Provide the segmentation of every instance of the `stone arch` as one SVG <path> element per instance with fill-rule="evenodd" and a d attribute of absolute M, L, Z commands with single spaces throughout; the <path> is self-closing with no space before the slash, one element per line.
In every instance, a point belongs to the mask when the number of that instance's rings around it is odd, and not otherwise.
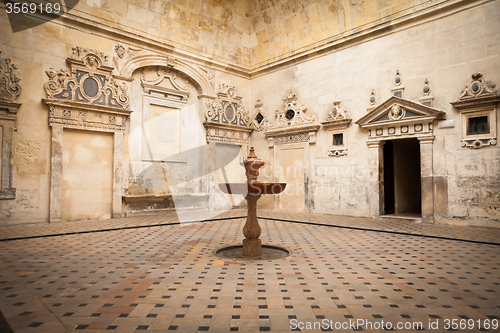
<path fill-rule="evenodd" d="M 130 78 L 135 70 L 139 68 L 151 66 L 162 66 L 171 68 L 184 74 L 190 78 L 198 91 L 199 97 L 215 97 L 215 89 L 209 79 L 204 74 L 202 69 L 196 69 L 195 66 L 184 61 L 176 58 L 158 55 L 138 55 L 126 60 L 120 71 L 120 76 L 127 78 Z"/>

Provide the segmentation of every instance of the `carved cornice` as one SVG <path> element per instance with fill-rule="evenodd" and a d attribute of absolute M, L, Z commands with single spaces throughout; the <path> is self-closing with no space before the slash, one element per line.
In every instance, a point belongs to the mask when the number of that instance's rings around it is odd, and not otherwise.
<path fill-rule="evenodd" d="M 67 60 L 71 67 L 70 71 L 63 69 L 56 72 L 51 66 L 46 72 L 49 79 L 43 86 L 45 92 L 48 100 L 58 100 L 76 103 L 90 107 L 107 107 L 119 109 L 128 109 L 129 105 L 129 97 L 127 93 L 127 86 L 123 81 L 120 85 L 111 74 L 113 67 L 106 66 L 107 56 L 103 53 L 87 48 L 73 47 L 71 56 Z"/>
<path fill-rule="evenodd" d="M 128 110 L 122 110 L 114 108 L 101 106 L 94 106 L 91 108 L 81 104 L 82 103 L 42 99 L 49 107 L 49 126 L 61 126 L 65 128 L 91 130 L 109 132 L 124 131 L 126 119 L 132 111 Z"/>
<path fill-rule="evenodd" d="M 21 77 L 18 65 L 13 63 L 10 58 L 0 58 L 0 101 L 15 103 L 22 90 L 20 85 Z"/>

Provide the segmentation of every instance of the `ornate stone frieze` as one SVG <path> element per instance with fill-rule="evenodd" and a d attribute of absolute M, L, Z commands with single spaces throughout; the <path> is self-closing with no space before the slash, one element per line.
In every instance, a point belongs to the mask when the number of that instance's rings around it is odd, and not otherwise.
<path fill-rule="evenodd" d="M 496 145 L 497 141 L 496 132 L 497 125 L 496 120 L 497 107 L 500 100 L 500 90 L 496 89 L 496 84 L 490 81 L 484 80 L 481 73 L 473 74 L 469 85 L 460 91 L 460 96 L 457 101 L 450 103 L 461 112 L 462 134 L 461 146 L 476 149 Z"/>
<path fill-rule="evenodd" d="M 66 60 L 72 66 L 70 71 L 63 69 L 56 71 L 51 67 L 45 72 L 49 79 L 43 86 L 47 96 L 47 100 L 57 100 L 122 109 L 127 109 L 129 105 L 129 97 L 127 93 L 127 86 L 123 81 L 120 85 L 111 75 L 113 68 L 106 65 L 107 56 L 101 52 L 90 49 L 83 49 L 74 46 L 72 56 Z"/>
<path fill-rule="evenodd" d="M 433 120 L 442 118 L 446 112 L 436 109 L 408 100 L 393 96 L 383 103 L 355 122 L 361 127 L 369 130 L 369 136 L 368 143 L 376 141 L 410 137 L 416 137 L 420 139 L 427 137 L 432 140 L 433 136 Z"/>
<path fill-rule="evenodd" d="M 13 63 L 10 58 L 0 58 L 0 100 L 8 102 L 16 102 L 17 98 L 21 93 L 21 87 L 19 83 L 21 81 L 21 77 L 18 65 Z M 0 53 L 1 56 L 1 50 Z"/>
<path fill-rule="evenodd" d="M 283 101 L 283 110 L 275 110 L 276 122 L 269 127 L 265 134 L 269 141 L 269 147 L 271 147 L 278 143 L 286 143 L 277 137 L 288 137 L 292 134 L 301 134 L 301 137 L 307 137 L 309 143 L 315 143 L 317 130 L 319 129 L 321 125 L 316 123 L 315 116 L 308 116 L 304 113 L 308 110 L 305 105 L 299 106 L 297 96 L 291 91 L 289 91 Z"/>
<path fill-rule="evenodd" d="M 117 114 L 109 113 L 109 110 L 96 108 L 93 111 L 85 108 L 80 108 L 78 104 L 69 105 L 66 103 L 59 103 L 55 102 L 50 104 L 49 113 L 49 125 L 51 126 L 58 125 L 66 128 L 88 130 L 107 132 L 125 131 L 125 126 L 126 114 Z"/>
<path fill-rule="evenodd" d="M 253 131 L 253 126 L 247 108 L 241 102 L 242 97 L 237 95 L 233 86 L 221 84 L 216 99 L 207 101 L 206 122 L 205 120 L 204 125 L 207 130 L 207 141 L 223 141 L 239 143 L 243 142 L 248 144 L 249 133 Z"/>
<path fill-rule="evenodd" d="M 113 68 L 106 65 L 107 57 L 104 53 L 91 49 L 76 46 L 72 50 L 71 57 L 66 60 L 70 65 L 70 70 L 62 69 L 56 72 L 51 66 L 46 72 L 49 79 L 43 86 L 47 98 L 43 100 L 49 107 L 49 124 L 78 129 L 92 129 L 100 131 L 124 131 L 124 118 L 130 114 L 129 107 L 129 97 L 127 93 L 127 87 L 124 82 L 120 83 L 111 75 Z"/>

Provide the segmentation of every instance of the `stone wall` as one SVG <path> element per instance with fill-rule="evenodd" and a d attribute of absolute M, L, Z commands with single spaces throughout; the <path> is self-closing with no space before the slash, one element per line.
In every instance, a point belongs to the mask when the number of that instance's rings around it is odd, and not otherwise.
<path fill-rule="evenodd" d="M 377 106 L 392 95 L 391 90 L 399 87 L 394 84 L 396 70 L 400 72 L 404 89 L 404 98 L 418 102 L 423 96 L 424 81 L 428 80 L 434 107 L 446 112 L 446 119 L 454 121 L 454 128 L 439 128 L 435 121 L 432 171 L 434 176 L 436 221 L 465 221 L 469 223 L 493 223 L 500 220 L 499 184 L 500 147 L 496 145 L 480 149 L 461 148 L 461 114 L 449 103 L 457 100 L 461 91 L 470 81 L 471 74 L 480 72 L 489 80 L 500 84 L 499 20 L 500 16 L 500 2 L 490 2 L 472 9 L 444 17 L 373 40 L 312 60 L 304 62 L 252 80 L 252 99 L 262 101 L 262 109 L 267 115 L 271 124 L 275 122 L 274 110 L 282 108 L 282 100 L 290 88 L 294 91 L 303 105 L 307 106 L 307 113 L 315 115 L 318 123 L 325 120 L 335 101 L 340 101 L 354 122 L 366 114 L 368 109 Z M 347 128 L 348 155 L 336 157 L 328 156 L 330 138 L 326 129 L 322 128 L 318 131 L 315 145 L 311 149 L 313 156 L 311 162 L 314 205 L 312 211 L 354 215 L 370 215 L 369 204 L 374 198 L 371 180 L 374 173 L 379 172 L 369 163 L 368 132 L 354 123 Z M 266 161 L 266 168 L 271 167 L 273 153 L 263 132 L 255 132 L 253 138 L 259 157 Z M 372 106 L 369 100 L 374 89 L 377 102 Z M 273 203 L 268 201 L 266 207 L 273 207 Z"/>

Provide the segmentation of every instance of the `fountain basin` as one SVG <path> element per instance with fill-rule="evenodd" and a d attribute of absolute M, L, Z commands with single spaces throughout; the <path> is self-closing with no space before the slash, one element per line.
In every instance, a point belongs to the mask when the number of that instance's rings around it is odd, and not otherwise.
<path fill-rule="evenodd" d="M 237 260 L 271 260 L 282 259 L 292 255 L 292 251 L 288 249 L 277 246 L 269 245 L 261 245 L 261 251 L 260 255 L 252 257 L 244 256 L 242 250 L 244 245 L 235 245 L 223 247 L 215 250 L 212 253 L 216 256 L 221 258 Z"/>
<path fill-rule="evenodd" d="M 219 189 L 225 193 L 230 194 L 241 194 L 245 195 L 249 194 L 253 195 L 272 194 L 278 194 L 284 191 L 286 187 L 287 183 L 261 183 L 257 181 L 253 181 L 246 183 L 225 183 L 219 184 Z"/>

